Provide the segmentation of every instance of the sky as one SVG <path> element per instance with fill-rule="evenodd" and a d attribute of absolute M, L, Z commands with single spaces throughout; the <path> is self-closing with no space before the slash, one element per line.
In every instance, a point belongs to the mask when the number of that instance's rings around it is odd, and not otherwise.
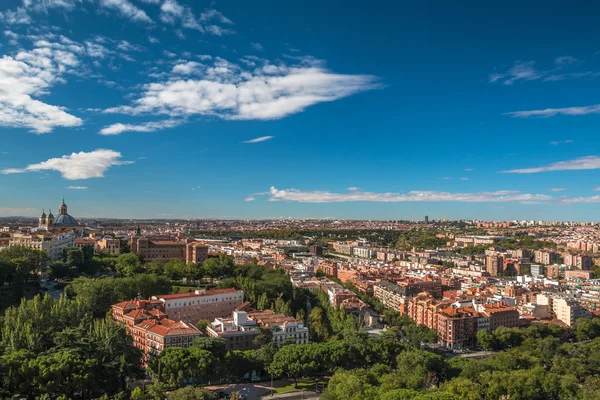
<path fill-rule="evenodd" d="M 74 217 L 155 218 L 273 218 L 416 219 L 553 220 L 600 221 L 600 26 L 597 22 L 600 4 L 593 2 L 544 1 L 462 2 L 460 6 L 446 1 L 346 1 L 56 0 L 3 0 L 0 4 L 0 216 L 38 216 L 44 208 L 56 211 L 63 196 Z"/>

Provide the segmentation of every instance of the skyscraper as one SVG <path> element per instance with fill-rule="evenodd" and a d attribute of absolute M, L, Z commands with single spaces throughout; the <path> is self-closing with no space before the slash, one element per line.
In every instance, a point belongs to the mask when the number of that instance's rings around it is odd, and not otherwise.
<path fill-rule="evenodd" d="M 428 224 L 429 222 L 428 216 L 425 216 L 424 221 L 425 224 Z"/>

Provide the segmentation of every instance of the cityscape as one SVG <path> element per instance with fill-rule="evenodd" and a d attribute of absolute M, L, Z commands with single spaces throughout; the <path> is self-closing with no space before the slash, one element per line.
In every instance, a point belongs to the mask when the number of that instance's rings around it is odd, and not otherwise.
<path fill-rule="evenodd" d="M 553 0 L 543 2 L 346 1 L 108 0 L 4 0 L 0 2 L 0 400 L 600 400 L 600 137 L 598 133 L 600 74 L 600 3 Z"/>

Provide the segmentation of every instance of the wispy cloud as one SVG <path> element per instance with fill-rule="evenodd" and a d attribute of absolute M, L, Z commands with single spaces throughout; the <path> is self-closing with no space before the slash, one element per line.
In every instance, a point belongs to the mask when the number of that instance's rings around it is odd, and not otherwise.
<path fill-rule="evenodd" d="M 595 78 L 600 76 L 600 72 L 581 70 L 572 70 L 579 64 L 579 60 L 571 56 L 563 56 L 555 58 L 553 67 L 546 69 L 537 69 L 535 61 L 515 61 L 513 65 L 505 71 L 501 72 L 496 71 L 489 76 L 489 83 L 502 83 L 505 85 L 511 85 L 518 81 L 531 81 L 535 80 L 552 81 L 558 81 L 568 79 Z"/>
<path fill-rule="evenodd" d="M 85 190 L 89 188 L 86 186 L 68 186 L 65 188 L 73 190 Z"/>
<path fill-rule="evenodd" d="M 228 25 L 233 25 L 233 22 L 218 11 L 213 9 L 206 10 L 197 17 L 194 14 L 191 8 L 180 4 L 175 0 L 165 0 L 160 9 L 160 18 L 162 22 L 172 25 L 179 26 L 183 29 L 195 30 L 204 33 L 220 36 L 236 33 L 233 29 L 224 27 L 217 24 Z"/>
<path fill-rule="evenodd" d="M 600 186 L 596 187 L 592 190 L 596 191 L 600 191 Z"/>
<path fill-rule="evenodd" d="M 539 79 L 540 75 L 534 67 L 535 63 L 534 61 L 516 61 L 514 65 L 504 73 L 495 73 L 491 74 L 489 78 L 489 82 L 492 83 L 501 82 L 506 85 L 512 85 L 515 81 L 522 80 L 532 80 Z"/>
<path fill-rule="evenodd" d="M 268 193 L 270 201 L 289 201 L 307 203 L 328 203 L 351 202 L 461 202 L 469 203 L 484 202 L 498 202 L 551 201 L 554 197 L 541 194 L 529 194 L 506 190 L 491 192 L 460 193 L 429 191 L 412 191 L 404 193 L 381 193 L 357 191 L 346 193 L 334 193 L 326 191 L 302 191 L 294 189 L 290 189 L 280 190 L 272 186 Z"/>
<path fill-rule="evenodd" d="M 271 139 L 275 137 L 273 136 L 262 136 L 264 137 L 260 137 L 245 141 L 241 142 L 244 143 L 258 143 L 266 141 Z"/>
<path fill-rule="evenodd" d="M 549 188 L 548 190 L 552 192 L 561 192 L 566 190 L 566 188 Z"/>
<path fill-rule="evenodd" d="M 561 57 L 557 57 L 555 60 L 556 65 L 562 66 L 574 64 L 578 62 L 578 59 L 574 57 L 570 56 L 559 56 Z"/>
<path fill-rule="evenodd" d="M 360 188 L 352 186 L 353 187 L 348 187 L 347 190 L 350 191 L 354 192 L 355 191 L 359 191 L 360 189 Z"/>
<path fill-rule="evenodd" d="M 35 164 L 31 164 L 24 168 L 10 168 L 0 171 L 4 174 L 9 174 L 31 172 L 37 172 L 51 170 L 57 171 L 61 173 L 62 177 L 68 180 L 76 180 L 103 177 L 106 171 L 113 166 L 132 164 L 134 161 L 121 161 L 122 153 L 111 150 L 99 149 L 91 152 L 81 152 L 63 156 L 59 158 L 54 158 Z"/>
<path fill-rule="evenodd" d="M 261 51 L 261 52 L 264 51 L 264 47 L 259 43 L 253 42 L 250 44 L 254 50 Z"/>
<path fill-rule="evenodd" d="M 99 3 L 100 6 L 105 8 L 114 10 L 118 12 L 122 17 L 129 19 L 135 22 L 153 23 L 153 22 L 146 12 L 137 7 L 127 0 L 100 0 Z"/>
<path fill-rule="evenodd" d="M 475 169 L 471 168 L 465 168 L 464 171 L 469 172 L 473 171 Z"/>
<path fill-rule="evenodd" d="M 551 141 L 549 144 L 553 146 L 557 146 L 561 144 L 568 144 L 573 143 L 573 140 L 559 140 L 557 141 Z"/>
<path fill-rule="evenodd" d="M 600 157 L 596 156 L 586 156 L 588 157 L 583 157 L 572 160 L 562 161 L 539 167 L 527 168 L 502 171 L 504 173 L 516 173 L 525 174 L 545 172 L 555 171 L 576 170 L 585 170 L 600 169 Z"/>
<path fill-rule="evenodd" d="M 580 197 L 564 198 L 559 201 L 559 204 L 564 205 L 581 204 L 600 203 L 600 196 L 592 196 L 590 197 Z"/>
<path fill-rule="evenodd" d="M 256 200 L 255 197 L 251 196 L 249 196 L 245 198 L 244 201 L 249 202 L 255 201 Z"/>
<path fill-rule="evenodd" d="M 550 108 L 535 110 L 522 111 L 510 112 L 506 114 L 515 117 L 523 118 L 534 117 L 552 117 L 558 115 L 577 116 L 591 114 L 596 114 L 600 113 L 600 103 L 595 105 L 585 106 L 568 107 L 560 108 Z"/>
<path fill-rule="evenodd" d="M 466 177 L 461 177 L 460 180 L 464 181 L 468 181 L 470 179 Z"/>
<path fill-rule="evenodd" d="M 153 132 L 164 129 L 175 127 L 183 123 L 183 120 L 163 120 L 165 121 L 149 122 L 137 125 L 132 124 L 128 124 L 116 123 L 106 127 L 100 130 L 99 133 L 101 135 L 118 135 L 124 132 Z"/>

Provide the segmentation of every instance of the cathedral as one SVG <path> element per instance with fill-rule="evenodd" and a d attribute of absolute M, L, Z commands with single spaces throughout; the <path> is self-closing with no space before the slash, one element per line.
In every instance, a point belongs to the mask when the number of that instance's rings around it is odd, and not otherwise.
<path fill-rule="evenodd" d="M 58 216 L 55 218 L 51 211 L 46 215 L 44 210 L 39 218 L 39 227 L 48 230 L 73 231 L 82 232 L 83 228 L 77 221 L 77 220 L 67 213 L 67 206 L 63 200 L 59 207 Z"/>

